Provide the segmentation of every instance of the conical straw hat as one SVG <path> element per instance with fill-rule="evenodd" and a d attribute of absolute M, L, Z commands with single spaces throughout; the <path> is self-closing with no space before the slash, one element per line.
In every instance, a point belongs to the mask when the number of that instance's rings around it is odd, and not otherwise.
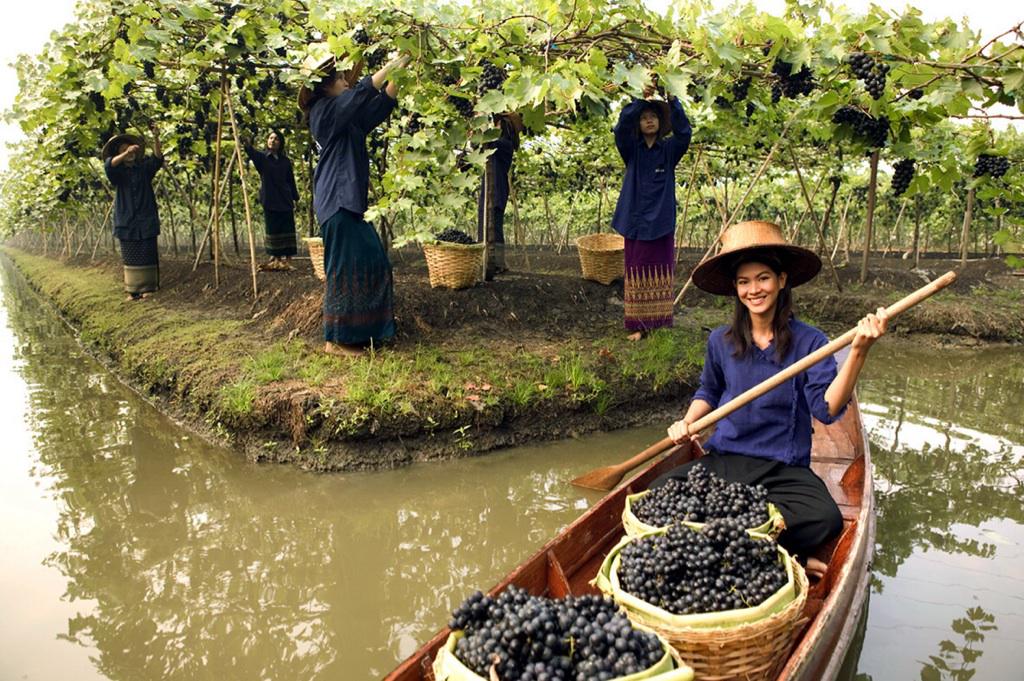
<path fill-rule="evenodd" d="M 822 261 L 813 251 L 789 244 L 785 239 L 779 226 L 773 223 L 764 221 L 748 221 L 731 225 L 721 237 L 722 248 L 718 254 L 697 266 L 692 275 L 693 283 L 703 290 L 718 295 L 735 295 L 734 277 L 737 264 L 741 259 L 756 258 L 758 254 L 771 255 L 778 259 L 787 275 L 787 284 L 791 287 L 796 287 L 814 278 L 821 269 Z"/>

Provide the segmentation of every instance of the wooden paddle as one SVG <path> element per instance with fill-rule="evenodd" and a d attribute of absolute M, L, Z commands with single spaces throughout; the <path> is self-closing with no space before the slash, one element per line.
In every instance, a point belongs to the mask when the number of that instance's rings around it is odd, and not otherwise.
<path fill-rule="evenodd" d="M 690 434 L 696 434 L 807 369 L 852 343 L 856 333 L 856 327 L 761 383 L 751 388 L 692 423 L 689 430 Z M 625 473 L 642 464 L 673 446 L 671 438 L 666 437 L 623 463 L 599 468 L 573 480 L 572 485 L 602 491 L 609 491 L 617 485 Z M 956 278 L 956 274 L 950 271 L 887 308 L 888 319 L 892 319 L 951 284 Z"/>

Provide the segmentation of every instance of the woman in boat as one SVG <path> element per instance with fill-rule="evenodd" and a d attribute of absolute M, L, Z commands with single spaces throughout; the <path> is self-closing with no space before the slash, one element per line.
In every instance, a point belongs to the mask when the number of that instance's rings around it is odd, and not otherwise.
<path fill-rule="evenodd" d="M 273 129 L 267 136 L 265 151 L 256 150 L 250 141 L 244 145 L 245 152 L 261 177 L 259 199 L 264 211 L 265 225 L 265 250 L 270 259 L 263 269 L 274 271 L 293 269 L 289 260 L 297 253 L 294 207 L 298 194 L 291 161 L 285 153 L 283 132 Z"/>
<path fill-rule="evenodd" d="M 391 61 L 374 74 L 357 80 L 359 67 L 339 72 L 333 58 L 319 66 L 318 72 L 324 74 L 313 88 L 301 87 L 298 104 L 305 114 L 320 155 L 314 174 L 314 208 L 323 237 L 326 284 L 323 308 L 325 352 L 346 356 L 361 356 L 368 345 L 376 346 L 395 335 L 392 269 L 387 254 L 373 225 L 363 219 L 368 206 L 369 162 L 366 139 L 369 132 L 386 120 L 397 104 L 397 85 L 386 78 L 392 70 L 406 66 L 410 57 L 402 56 Z"/>
<path fill-rule="evenodd" d="M 155 124 L 151 122 L 150 129 L 153 139 L 154 156 L 144 157 L 145 142 L 142 137 L 132 134 L 119 134 L 106 141 L 101 152 L 106 176 L 116 190 L 113 214 L 113 232 L 119 242 L 122 256 L 124 285 L 129 301 L 147 298 L 159 289 L 159 262 L 157 238 L 161 230 L 157 205 L 152 185 L 153 178 L 163 164 L 162 149 Z"/>
<path fill-rule="evenodd" d="M 678 99 L 674 97 L 670 100 L 638 99 L 625 106 L 614 129 L 616 146 L 625 164 L 624 180 L 611 225 L 625 240 L 624 322 L 632 340 L 638 340 L 650 330 L 673 325 L 673 286 L 675 257 L 676 191 L 675 168 L 687 150 L 692 136 L 691 125 Z M 653 93 L 652 87 L 644 95 Z"/>
<path fill-rule="evenodd" d="M 507 271 L 504 250 L 504 218 L 509 196 L 509 174 L 512 166 L 514 154 L 519 146 L 519 135 L 522 130 L 522 119 L 517 113 L 506 113 L 495 116 L 500 132 L 498 139 L 485 145 L 489 149 L 494 149 L 494 153 L 488 158 L 487 165 L 492 184 L 491 189 L 490 218 L 486 233 L 487 255 L 486 279 L 491 280 L 493 276 Z M 487 183 L 486 174 L 478 196 L 478 217 L 477 236 L 479 241 L 485 241 L 485 210 Z"/>
<path fill-rule="evenodd" d="M 828 425 L 842 417 L 872 344 L 886 332 L 887 319 L 884 307 L 860 320 L 850 351 L 841 369 L 831 356 L 719 421 L 705 448 L 708 455 L 698 460 L 725 480 L 764 485 L 786 523 L 778 542 L 807 562 L 811 574 L 823 574 L 826 565 L 811 557 L 816 548 L 837 536 L 843 528 L 841 513 L 822 480 L 810 469 L 812 417 Z M 723 234 L 721 252 L 694 269 L 693 282 L 711 294 L 733 297 L 735 303 L 732 323 L 717 328 L 710 334 L 700 385 L 683 419 L 673 424 L 667 434 L 680 445 L 691 438 L 690 424 L 726 402 L 828 343 L 825 333 L 798 320 L 793 313 L 792 289 L 814 278 L 822 264 L 816 253 L 786 243 L 777 224 L 752 220 L 732 226 Z M 657 487 L 672 477 L 686 477 L 692 461 L 663 475 L 651 485 Z"/>

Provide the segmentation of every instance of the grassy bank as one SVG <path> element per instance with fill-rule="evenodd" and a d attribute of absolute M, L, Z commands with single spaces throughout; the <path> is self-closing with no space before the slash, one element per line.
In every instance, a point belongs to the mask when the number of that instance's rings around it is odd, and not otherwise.
<path fill-rule="evenodd" d="M 271 315 L 252 314 L 245 306 L 213 307 L 197 299 L 193 306 L 164 293 L 144 302 L 125 301 L 117 281 L 117 269 L 109 265 L 75 266 L 8 248 L 5 252 L 31 282 L 78 331 L 83 342 L 108 361 L 123 378 L 196 427 L 239 446 L 253 459 L 291 462 L 318 470 L 387 467 L 422 459 L 476 454 L 491 448 L 641 423 L 664 416 L 692 391 L 703 357 L 704 327 L 718 316 L 713 310 L 689 315 L 687 323 L 656 333 L 641 343 L 629 343 L 613 318 L 606 329 L 568 330 L 560 339 L 547 332 L 533 336 L 518 329 L 406 337 L 384 351 L 354 362 L 322 354 L 316 334 L 292 334 Z"/>

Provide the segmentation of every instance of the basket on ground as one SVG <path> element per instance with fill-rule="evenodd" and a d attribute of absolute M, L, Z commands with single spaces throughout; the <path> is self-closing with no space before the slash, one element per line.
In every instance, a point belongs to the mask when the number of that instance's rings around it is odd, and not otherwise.
<path fill-rule="evenodd" d="M 583 278 L 607 285 L 616 280 L 624 277 L 624 238 L 619 234 L 600 233 L 582 236 L 576 239 L 576 243 L 581 265 Z"/>
<path fill-rule="evenodd" d="M 456 289 L 470 287 L 479 281 L 482 274 L 484 244 L 459 244 L 447 242 L 431 243 L 422 244 L 428 268 L 430 284 L 432 288 L 442 287 Z"/>
<path fill-rule="evenodd" d="M 322 281 L 325 280 L 324 257 L 324 247 L 322 238 L 318 237 L 309 237 L 304 239 L 308 248 L 315 276 Z"/>
<path fill-rule="evenodd" d="M 654 632 L 670 643 L 681 658 L 694 670 L 695 678 L 704 681 L 721 681 L 775 678 L 787 661 L 789 653 L 803 623 L 802 616 L 809 586 L 804 569 L 779 546 L 780 560 L 785 562 L 788 579 L 786 584 L 761 604 L 737 610 L 689 615 L 676 615 L 641 600 L 621 588 L 618 577 L 621 550 L 629 543 L 638 539 L 626 537 L 608 554 L 594 582 L 601 591 L 611 596 L 625 611 L 630 620 L 639 627 Z M 640 536 L 663 534 L 665 530 L 657 530 Z"/>

